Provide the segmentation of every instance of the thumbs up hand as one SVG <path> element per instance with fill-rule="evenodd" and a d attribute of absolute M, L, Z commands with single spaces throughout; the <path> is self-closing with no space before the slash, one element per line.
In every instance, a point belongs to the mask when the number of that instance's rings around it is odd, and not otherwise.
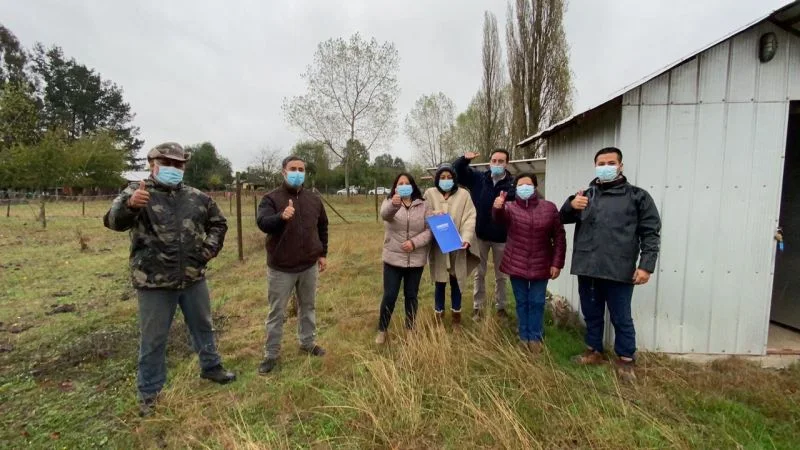
<path fill-rule="evenodd" d="M 281 215 L 281 218 L 286 221 L 287 221 L 291 220 L 294 216 L 295 212 L 295 209 L 293 205 L 293 200 L 290 199 L 288 205 L 284 210 Z"/>
<path fill-rule="evenodd" d="M 508 193 L 504 191 L 500 193 L 500 194 L 495 200 L 493 206 L 494 208 L 498 209 L 502 209 L 504 206 L 505 201 L 507 194 Z"/>
<path fill-rule="evenodd" d="M 571 203 L 572 208 L 576 210 L 583 210 L 587 207 L 589 202 L 588 197 L 584 196 L 584 190 L 580 190 L 575 196 Z"/>
<path fill-rule="evenodd" d="M 150 199 L 150 195 L 146 188 L 146 184 L 144 180 L 140 181 L 138 189 L 134 192 L 127 202 L 127 206 L 132 209 L 138 209 L 146 207 Z"/>

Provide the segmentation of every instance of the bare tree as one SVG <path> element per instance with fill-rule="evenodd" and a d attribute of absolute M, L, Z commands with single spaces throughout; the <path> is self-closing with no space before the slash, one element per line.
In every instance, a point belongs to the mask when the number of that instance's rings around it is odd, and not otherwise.
<path fill-rule="evenodd" d="M 301 76 L 308 82 L 306 95 L 284 99 L 283 109 L 286 120 L 292 126 L 301 130 L 313 140 L 323 143 L 345 166 L 345 184 L 349 187 L 349 173 L 347 149 L 347 142 L 357 140 L 365 146 L 367 151 L 391 139 L 396 131 L 396 100 L 399 94 L 399 87 L 396 75 L 399 67 L 399 56 L 394 44 L 390 42 L 379 43 L 374 37 L 367 43 L 357 32 L 346 41 L 342 38 L 330 39 L 319 44 L 313 62 Z"/>
<path fill-rule="evenodd" d="M 266 188 L 275 183 L 278 174 L 282 169 L 281 164 L 284 153 L 282 150 L 266 146 L 259 150 L 253 158 L 248 170 L 255 178 L 264 183 Z"/>
<path fill-rule="evenodd" d="M 517 142 L 566 117 L 571 113 L 572 93 L 571 76 L 569 65 L 568 47 L 563 26 L 563 16 L 565 8 L 565 0 L 514 0 L 514 4 L 509 3 L 507 23 L 508 65 L 511 87 L 512 139 Z M 540 157 L 539 148 L 534 148 L 533 152 Z"/>
<path fill-rule="evenodd" d="M 498 33 L 497 20 L 493 13 L 486 11 L 484 16 L 482 60 L 483 70 L 482 91 L 478 94 L 479 104 L 480 129 L 482 136 L 482 149 L 472 151 L 485 152 L 503 144 L 504 125 L 502 116 L 502 91 L 504 83 L 500 37 Z"/>
<path fill-rule="evenodd" d="M 453 101 L 442 92 L 430 95 L 424 95 L 417 100 L 414 107 L 405 118 L 405 132 L 418 154 L 419 159 L 424 163 L 434 167 L 451 158 L 455 150 L 451 134 L 454 123 L 455 107 Z"/>

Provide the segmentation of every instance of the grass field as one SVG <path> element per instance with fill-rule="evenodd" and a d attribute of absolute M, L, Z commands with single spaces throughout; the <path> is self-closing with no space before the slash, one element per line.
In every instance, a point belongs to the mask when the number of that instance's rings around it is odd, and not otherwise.
<path fill-rule="evenodd" d="M 287 322 L 280 367 L 266 378 L 255 374 L 262 352 L 267 311 L 263 236 L 254 226 L 252 198 L 244 202 L 245 263 L 237 262 L 235 219 L 231 220 L 226 249 L 210 264 L 209 277 L 219 346 L 227 367 L 238 372 L 238 382 L 220 387 L 199 379 L 196 357 L 190 351 L 181 317 L 176 318 L 169 347 L 169 382 L 154 417 L 139 419 L 135 395 L 137 338 L 136 301 L 127 278 L 128 235 L 103 229 L 101 218 L 109 202 L 88 202 L 84 218 L 79 203 L 48 204 L 48 229 L 34 221 L 35 206 L 14 205 L 9 219 L 0 215 L 0 446 L 10 448 L 332 448 L 797 448 L 800 437 L 800 368 L 768 372 L 733 358 L 702 367 L 647 354 L 640 355 L 639 383 L 631 386 L 619 384 L 609 367 L 583 369 L 569 364 L 569 357 L 583 348 L 579 332 L 547 326 L 547 354 L 535 360 L 518 349 L 513 326 L 489 320 L 476 325 L 467 319 L 462 334 L 431 328 L 432 287 L 426 272 L 421 289 L 420 331 L 407 340 L 400 330 L 402 307 L 396 309 L 389 346 L 378 350 L 373 342 L 382 285 L 380 259 L 383 226 L 375 221 L 373 201 L 363 199 L 330 199 L 351 224 L 345 224 L 331 212 L 329 270 L 321 277 L 317 301 L 318 340 L 330 353 L 318 360 L 297 352 L 295 318 Z M 72 312 L 52 313 L 60 305 L 75 305 Z M 465 294 L 467 316 L 472 294 Z M 81 252 L 80 237 L 89 248 Z"/>

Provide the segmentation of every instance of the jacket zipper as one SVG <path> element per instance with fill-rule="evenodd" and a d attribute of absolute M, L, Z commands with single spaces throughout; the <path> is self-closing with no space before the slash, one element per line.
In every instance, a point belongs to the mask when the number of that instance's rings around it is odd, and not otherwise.
<path fill-rule="evenodd" d="M 181 289 L 185 288 L 184 260 L 183 253 L 182 222 L 176 200 L 175 191 L 171 189 L 170 194 L 171 201 L 173 204 L 173 210 L 176 211 L 175 217 L 178 233 L 178 243 L 179 241 L 178 250 L 179 273 L 180 279 L 180 287 Z"/>

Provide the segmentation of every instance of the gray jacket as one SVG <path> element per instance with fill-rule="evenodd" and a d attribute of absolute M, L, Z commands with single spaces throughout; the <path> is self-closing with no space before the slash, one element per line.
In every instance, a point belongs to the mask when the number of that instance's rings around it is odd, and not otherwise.
<path fill-rule="evenodd" d="M 655 271 L 659 251 L 661 222 L 657 208 L 652 198 L 645 190 L 628 183 L 624 176 L 614 182 L 598 184 L 595 179 L 584 193 L 589 199 L 589 206 L 582 211 L 574 210 L 571 205 L 574 195 L 569 197 L 560 210 L 562 223 L 575 225 L 571 274 L 581 276 L 585 276 L 627 283 L 632 283 L 635 271 L 637 267 L 651 273 Z"/>
<path fill-rule="evenodd" d="M 128 208 L 126 204 L 139 185 L 130 185 L 114 200 L 110 209 L 103 218 L 105 227 L 117 231 L 130 231 L 131 242 L 130 259 L 133 286 L 138 289 L 183 289 L 204 278 L 207 262 L 221 251 L 227 229 L 226 219 L 214 201 L 201 191 L 182 184 L 174 188 L 165 187 L 148 178 L 145 183 L 151 199 L 145 208 L 136 210 Z"/>
<path fill-rule="evenodd" d="M 425 219 L 432 213 L 424 200 L 417 199 L 412 202 L 410 207 L 394 206 L 389 198 L 383 201 L 380 213 L 384 221 L 385 234 L 382 258 L 384 262 L 390 265 L 403 268 L 412 267 L 422 267 L 426 265 L 432 235 L 431 231 Z M 402 244 L 409 239 L 414 245 L 414 250 L 409 253 L 402 250 Z"/>

